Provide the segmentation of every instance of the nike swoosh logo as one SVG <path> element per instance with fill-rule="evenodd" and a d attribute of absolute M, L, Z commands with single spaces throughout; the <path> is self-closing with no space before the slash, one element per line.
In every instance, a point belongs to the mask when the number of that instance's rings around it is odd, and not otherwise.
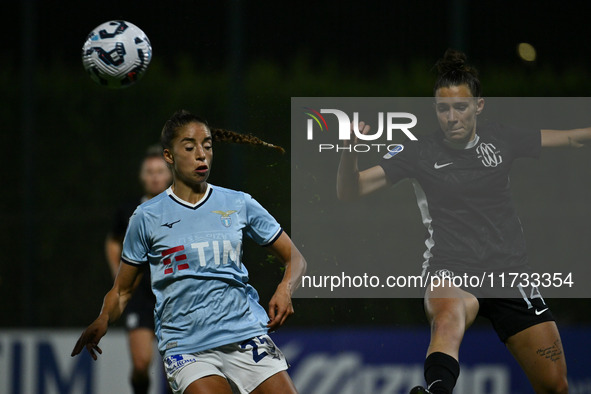
<path fill-rule="evenodd" d="M 181 221 L 179 220 L 181 219 L 178 220 L 174 222 L 169 223 L 165 223 L 160 226 L 164 227 L 169 227 L 167 228 L 171 229 L 173 225 Z"/>
<path fill-rule="evenodd" d="M 539 312 L 536 308 L 535 313 L 536 315 L 540 315 L 549 309 L 550 308 L 546 308 L 544 309 L 540 311 Z"/>
<path fill-rule="evenodd" d="M 443 380 L 440 379 L 438 380 L 433 381 L 431 384 L 429 384 L 427 388 L 428 390 L 432 388 L 430 387 L 436 383 L 443 381 Z"/>
<path fill-rule="evenodd" d="M 435 170 L 436 169 L 439 169 L 453 164 L 453 162 L 451 162 L 443 164 L 438 164 L 437 161 L 434 165 Z"/>

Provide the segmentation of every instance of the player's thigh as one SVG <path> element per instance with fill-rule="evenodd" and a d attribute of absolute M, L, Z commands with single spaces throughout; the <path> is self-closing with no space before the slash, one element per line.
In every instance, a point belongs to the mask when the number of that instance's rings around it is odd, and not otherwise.
<path fill-rule="evenodd" d="M 129 331 L 128 336 L 131 355 L 133 366 L 139 369 L 146 369 L 149 367 L 153 354 L 153 350 L 154 332 L 147 328 L 142 327 Z"/>
<path fill-rule="evenodd" d="M 297 391 L 289 375 L 286 371 L 282 371 L 275 374 L 264 381 L 251 392 L 253 394 L 273 394 L 277 393 L 288 394 L 297 394 Z"/>
<path fill-rule="evenodd" d="M 209 375 L 196 380 L 191 383 L 183 392 L 183 394 L 232 394 L 232 389 L 226 378 L 218 375 Z"/>
<path fill-rule="evenodd" d="M 457 287 L 445 286 L 441 286 L 427 289 L 424 299 L 425 312 L 431 324 L 442 324 L 449 323 L 453 325 L 457 325 L 458 329 L 465 330 L 473 323 L 478 313 L 479 303 L 475 296 Z"/>
<path fill-rule="evenodd" d="M 193 354 L 183 354 L 168 356 L 163 360 L 167 379 L 171 389 L 175 394 L 190 393 L 232 393 L 231 387 L 225 375 L 221 369 L 222 363 L 219 353 L 212 350 L 205 351 Z"/>
<path fill-rule="evenodd" d="M 515 334 L 508 338 L 506 342 L 507 347 L 521 366 L 528 377 L 536 393 L 567 393 L 567 371 L 565 355 L 558 330 L 554 321 L 547 321 L 530 327 Z"/>

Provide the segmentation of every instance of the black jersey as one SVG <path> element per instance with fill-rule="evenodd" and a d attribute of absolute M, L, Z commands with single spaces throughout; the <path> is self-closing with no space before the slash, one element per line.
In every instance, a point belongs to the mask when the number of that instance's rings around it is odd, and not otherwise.
<path fill-rule="evenodd" d="M 466 147 L 459 149 L 444 141 L 442 131 L 405 143 L 402 151 L 395 155 L 386 155 L 380 164 L 391 182 L 395 183 L 404 178 L 411 178 L 424 224 L 427 228 L 425 260 L 423 267 L 454 269 L 466 272 L 514 269 L 519 270 L 527 269 L 526 247 L 521 224 L 511 198 L 509 174 L 514 159 L 521 157 L 538 157 L 541 149 L 541 130 L 516 129 L 496 124 L 478 126 L 476 138 Z"/>
<path fill-rule="evenodd" d="M 146 201 L 146 198 L 142 198 L 140 199 L 128 201 L 120 205 L 117 209 L 114 216 L 111 228 L 110 235 L 114 238 L 122 242 L 124 238 L 128 225 L 130 218 L 137 207 L 137 206 Z"/>

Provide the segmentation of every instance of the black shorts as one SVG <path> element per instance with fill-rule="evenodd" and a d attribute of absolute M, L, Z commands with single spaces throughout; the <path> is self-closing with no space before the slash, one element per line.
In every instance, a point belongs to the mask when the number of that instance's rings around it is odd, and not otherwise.
<path fill-rule="evenodd" d="M 553 321 L 555 320 L 549 308 L 541 297 L 529 298 L 527 301 L 523 298 L 478 298 L 479 310 L 478 315 L 482 316 L 490 320 L 497 334 L 502 342 L 506 342 L 508 338 L 532 326 L 548 321 Z"/>
<path fill-rule="evenodd" d="M 521 288 L 505 288 L 502 293 L 504 297 L 490 297 L 499 293 L 478 287 L 474 288 L 461 286 L 462 289 L 474 295 L 477 299 L 479 303 L 479 308 L 478 315 L 486 318 L 490 320 L 494 329 L 502 342 L 506 342 L 508 338 L 532 326 L 548 321 L 553 321 L 555 320 L 550 310 L 537 287 Z M 464 276 L 463 272 L 435 269 L 428 269 L 430 276 L 441 276 L 441 271 L 447 271 L 446 274 Z M 468 273 L 467 276 L 474 275 L 481 275 L 474 273 Z"/>
<path fill-rule="evenodd" d="M 148 267 L 144 267 L 144 274 L 139 284 L 127 305 L 124 314 L 124 320 L 126 329 L 129 331 L 140 328 L 146 328 L 154 331 L 154 317 L 155 297 L 151 289 L 150 273 Z"/>

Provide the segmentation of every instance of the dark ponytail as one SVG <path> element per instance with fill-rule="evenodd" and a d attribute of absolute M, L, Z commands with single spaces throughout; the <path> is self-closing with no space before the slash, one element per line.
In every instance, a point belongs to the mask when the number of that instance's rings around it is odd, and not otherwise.
<path fill-rule="evenodd" d="M 281 146 L 277 146 L 270 143 L 266 142 L 251 134 L 243 134 L 228 130 L 216 128 L 210 128 L 212 135 L 213 141 L 219 141 L 244 144 L 258 145 L 270 148 L 277 150 L 283 154 L 286 151 Z"/>
<path fill-rule="evenodd" d="M 256 145 L 272 148 L 284 153 L 285 151 L 282 147 L 271 144 L 262 140 L 257 137 L 250 134 L 243 134 L 228 130 L 210 127 L 206 120 L 191 113 L 185 110 L 181 110 L 174 113 L 171 118 L 166 121 L 161 133 L 161 143 L 164 149 L 170 149 L 172 145 L 172 141 L 176 136 L 179 129 L 190 123 L 194 122 L 203 124 L 210 130 L 213 141 L 218 141 Z"/>

